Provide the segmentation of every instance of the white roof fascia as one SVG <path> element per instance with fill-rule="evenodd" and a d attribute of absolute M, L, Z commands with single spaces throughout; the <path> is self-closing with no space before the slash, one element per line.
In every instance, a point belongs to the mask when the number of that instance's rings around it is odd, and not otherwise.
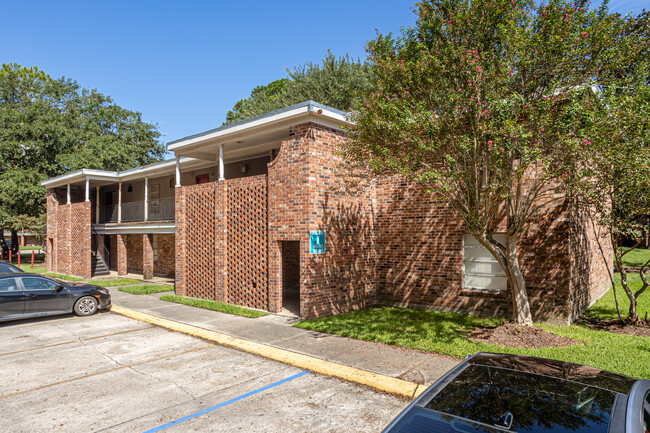
<path fill-rule="evenodd" d="M 55 186 L 61 184 L 67 184 L 72 182 L 85 180 L 86 177 L 91 177 L 102 180 L 113 180 L 117 178 L 119 172 L 88 169 L 82 169 L 42 181 L 41 182 L 41 186 Z"/>
<path fill-rule="evenodd" d="M 175 160 L 170 160 L 152 164 L 148 166 L 131 169 L 119 172 L 88 169 L 79 170 L 49 179 L 40 182 L 42 186 L 51 187 L 84 181 L 87 178 L 91 180 L 112 181 L 119 181 L 125 179 L 142 176 L 160 170 L 171 169 L 175 169 Z M 197 161 L 201 161 L 193 158 L 183 157 L 180 160 L 180 166 Z"/>
<path fill-rule="evenodd" d="M 267 125 L 304 116 L 309 120 L 331 127 L 339 128 L 343 125 L 351 125 L 350 120 L 345 116 L 314 104 L 310 104 L 274 115 L 238 125 L 234 125 L 233 127 L 197 137 L 191 137 L 185 140 L 172 144 L 168 145 L 168 151 L 177 151 L 189 146 L 200 143 L 226 137 L 238 133 L 248 131 L 252 131 Z"/>

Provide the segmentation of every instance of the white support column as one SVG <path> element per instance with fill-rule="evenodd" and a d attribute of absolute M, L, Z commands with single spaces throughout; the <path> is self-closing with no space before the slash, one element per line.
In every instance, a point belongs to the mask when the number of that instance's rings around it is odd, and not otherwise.
<path fill-rule="evenodd" d="M 68 205 L 71 204 L 71 193 L 70 184 L 67 184 L 67 203 Z"/>
<path fill-rule="evenodd" d="M 122 184 L 121 180 L 118 184 L 118 223 L 121 223 L 122 217 Z"/>
<path fill-rule="evenodd" d="M 224 166 L 223 145 L 224 144 L 220 144 L 219 147 L 219 181 L 221 181 L 225 180 Z"/>
<path fill-rule="evenodd" d="M 88 202 L 90 201 L 90 188 L 89 179 L 90 178 L 86 177 L 85 182 L 85 201 Z"/>
<path fill-rule="evenodd" d="M 100 220 L 100 188 L 98 185 L 96 188 L 96 216 L 95 220 L 96 224 L 99 224 Z"/>
<path fill-rule="evenodd" d="M 180 162 L 180 156 L 177 155 L 176 158 L 176 187 L 180 187 L 181 185 L 181 181 Z"/>
<path fill-rule="evenodd" d="M 148 181 L 149 177 L 145 176 L 144 196 L 144 222 L 148 221 Z"/>

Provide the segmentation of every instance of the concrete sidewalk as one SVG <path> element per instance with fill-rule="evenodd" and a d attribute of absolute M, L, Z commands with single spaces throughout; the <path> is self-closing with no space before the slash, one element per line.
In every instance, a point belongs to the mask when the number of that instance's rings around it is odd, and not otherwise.
<path fill-rule="evenodd" d="M 271 314 L 263 317 L 254 319 L 162 301 L 158 299 L 162 294 L 150 295 L 134 295 L 122 292 L 113 286 L 110 290 L 114 305 L 224 334 L 238 338 L 372 372 L 428 386 L 461 361 L 450 357 L 348 338 L 296 328 L 291 326 L 295 319 Z"/>

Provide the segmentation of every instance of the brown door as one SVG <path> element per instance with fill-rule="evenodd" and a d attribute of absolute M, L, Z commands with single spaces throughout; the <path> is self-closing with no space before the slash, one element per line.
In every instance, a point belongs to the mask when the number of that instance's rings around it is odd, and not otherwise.
<path fill-rule="evenodd" d="M 195 183 L 198 184 L 208 183 L 209 181 L 209 176 L 206 172 L 206 174 L 199 175 L 195 177 Z"/>

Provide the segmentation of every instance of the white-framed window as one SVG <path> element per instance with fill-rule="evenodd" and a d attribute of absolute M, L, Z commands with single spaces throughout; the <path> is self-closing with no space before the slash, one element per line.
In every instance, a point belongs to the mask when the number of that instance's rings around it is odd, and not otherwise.
<path fill-rule="evenodd" d="M 158 259 L 158 235 L 154 234 L 153 235 L 152 243 L 153 257 L 153 262 L 156 263 L 157 263 Z"/>
<path fill-rule="evenodd" d="M 463 287 L 467 289 L 475 289 L 497 291 L 503 291 L 507 290 L 507 278 L 505 273 L 498 262 L 487 249 L 483 246 L 470 234 L 465 234 L 463 238 Z M 493 238 L 505 246 L 507 236 L 503 233 L 494 233 Z"/>

